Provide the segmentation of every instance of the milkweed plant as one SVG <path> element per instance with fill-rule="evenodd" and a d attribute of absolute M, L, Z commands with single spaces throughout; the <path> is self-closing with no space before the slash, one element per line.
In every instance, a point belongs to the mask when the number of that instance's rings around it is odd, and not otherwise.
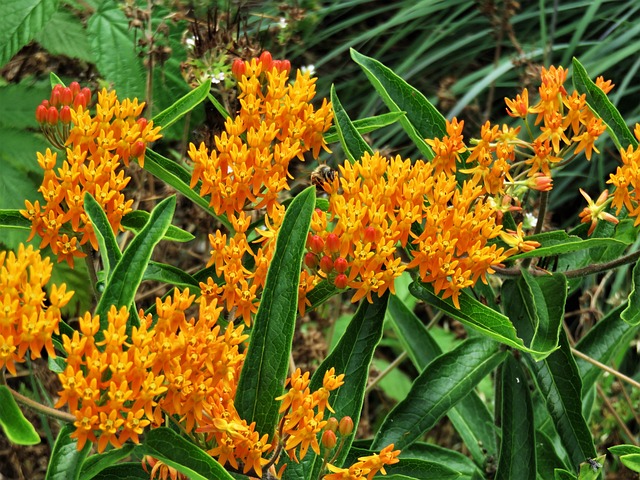
<path fill-rule="evenodd" d="M 536 87 L 504 100 L 511 124 L 484 123 L 477 137 L 469 136 L 462 120 L 446 120 L 424 96 L 382 64 L 352 49 L 351 55 L 390 112 L 352 122 L 338 99 L 339 84 L 328 98 L 316 98 L 315 78 L 264 52 L 256 58 L 228 60 L 237 91 L 238 111 L 227 112 L 212 94 L 209 79 L 150 120 L 143 117 L 144 101 L 119 97 L 114 90 L 93 91 L 75 82 L 65 85 L 53 74 L 51 95 L 36 108 L 35 116 L 51 146 L 33 159 L 43 171 L 42 183 L 19 211 L 2 211 L 5 223 L 30 230 L 28 245 L 0 253 L 0 422 L 8 439 L 17 444 L 34 444 L 41 440 L 20 409 L 25 406 L 55 418 L 63 424 L 52 451 L 47 479 L 169 478 L 212 479 L 255 478 L 348 480 L 380 478 L 455 479 L 603 479 L 606 452 L 597 451 L 587 422 L 601 368 L 622 376 L 606 365 L 635 337 L 640 323 L 639 268 L 634 268 L 629 296 L 576 343 L 563 327 L 566 301 L 588 277 L 637 262 L 640 255 L 634 248 L 640 219 L 640 124 L 631 132 L 607 96 L 615 84 L 600 77 L 593 82 L 577 60 L 573 61 L 571 86 L 564 66 L 542 68 Z M 135 209 L 129 188 L 131 167 L 146 170 L 211 216 L 209 262 L 194 274 L 150 259 L 159 242 L 183 242 L 188 249 L 193 234 L 172 225 L 177 195 L 164 198 L 149 212 Z M 418 373 L 407 395 L 376 425 L 372 438 L 356 438 L 374 353 L 382 338 L 386 317 Z M 555 177 L 571 164 L 599 160 L 598 138 L 608 133 L 618 147 L 617 169 L 607 177 L 604 192 L 581 192 L 585 202 L 569 232 L 544 223 Z M 296 319 L 335 296 L 358 307 L 344 333 L 313 374 L 290 366 Z M 187 167 L 155 152 L 164 130 L 203 102 L 212 102 L 226 120 L 210 145 L 191 143 L 184 154 Z M 74 294 L 65 283 L 50 284 L 54 258 L 71 266 L 87 261 L 95 283 L 96 307 L 77 318 L 63 318 L 63 310 Z M 6 386 L 23 363 L 45 356 L 62 385 L 51 405 L 41 405 Z M 417 300 L 463 324 L 467 339 L 444 352 L 412 307 Z M 363 139 L 363 134 L 399 121 L 420 158 L 385 155 Z M 460 453 L 425 441 L 427 433 L 446 415 L 464 443 Z M 307 189 L 292 191 L 292 163 L 317 159 L 322 151 L 328 159 Z M 135 300 L 140 283 L 151 278 L 172 286 L 169 293 L 145 304 Z M 631 444 L 611 448 L 631 470 L 640 471 L 640 448 Z M 488 375 L 495 380 L 495 411 L 475 387 Z M 118 241 L 125 229 L 132 237 L 121 250 Z M 399 278 L 411 280 L 400 293 Z"/>

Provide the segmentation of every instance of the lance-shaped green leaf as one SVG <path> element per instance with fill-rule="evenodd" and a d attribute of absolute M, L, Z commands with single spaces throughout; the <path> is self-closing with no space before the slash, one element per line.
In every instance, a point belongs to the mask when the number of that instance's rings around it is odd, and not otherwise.
<path fill-rule="evenodd" d="M 412 458 L 439 463 L 445 465 L 461 474 L 462 478 L 470 478 L 475 474 L 482 474 L 478 467 L 472 460 L 458 451 L 451 450 L 434 444 L 420 442 L 416 442 L 402 450 L 399 457 L 402 461 L 407 458 Z"/>
<path fill-rule="evenodd" d="M 56 11 L 59 4 L 59 0 L 3 0 L 3 15 L 0 16 L 0 67 L 5 65 L 21 48 L 31 41 L 36 34 L 41 31 L 47 22 Z"/>
<path fill-rule="evenodd" d="M 640 473 L 640 447 L 633 445 L 618 445 L 607 449 L 614 454 L 620 456 L 620 459 L 623 464 L 624 465 L 631 470 Z M 603 460 L 598 460 L 602 463 L 603 463 Z"/>
<path fill-rule="evenodd" d="M 111 466 L 101 471 L 90 480 L 120 480 L 124 479 L 131 480 L 149 480 L 150 475 L 149 472 L 144 470 L 141 462 L 129 462 Z"/>
<path fill-rule="evenodd" d="M 373 440 L 372 449 L 380 449 L 391 443 L 400 450 L 417 440 L 434 426 L 440 418 L 462 399 L 489 373 L 503 361 L 507 353 L 499 350 L 497 343 L 482 337 L 468 339 L 451 351 L 439 356 L 426 367 L 414 382 L 410 392 L 405 400 L 401 402 L 387 415 Z"/>
<path fill-rule="evenodd" d="M 590 458 L 581 463 L 580 466 L 578 476 L 578 480 L 600 480 L 603 472 L 603 466 L 605 462 L 606 455 L 602 455 L 596 458 Z"/>
<path fill-rule="evenodd" d="M 122 255 L 116 240 L 114 233 L 102 206 L 97 202 L 91 194 L 85 193 L 83 201 L 84 207 L 93 227 L 102 257 L 102 261 L 105 274 L 105 279 L 109 279 L 112 270 L 120 259 Z"/>
<path fill-rule="evenodd" d="M 95 454 L 87 458 L 82 465 L 79 478 L 81 480 L 91 480 L 102 471 L 124 459 L 130 456 L 136 445 L 128 443 L 119 448 L 115 449 L 98 454 Z"/>
<path fill-rule="evenodd" d="M 18 209 L 0 209 L 0 226 L 5 227 L 9 227 L 25 229 L 30 229 L 32 224 L 27 218 L 22 215 Z"/>
<path fill-rule="evenodd" d="M 206 212 L 213 217 L 218 219 L 229 231 L 233 231 L 233 227 L 226 217 L 216 215 L 213 209 L 209 206 L 209 202 L 190 187 L 191 175 L 186 169 L 177 163 L 147 148 L 145 155 L 145 169 L 157 178 L 170 185 L 192 201 Z"/>
<path fill-rule="evenodd" d="M 482 465 L 488 455 L 495 456 L 497 452 L 493 419 L 485 404 L 479 397 L 475 391 L 471 391 L 468 395 L 450 410 L 447 414 L 457 432 L 458 432 L 478 465 Z M 391 296 L 389 303 L 389 316 L 401 342 L 416 368 L 421 371 L 433 360 L 443 352 L 422 322 L 397 296 Z"/>
<path fill-rule="evenodd" d="M 35 445 L 40 443 L 41 439 L 33 426 L 24 416 L 8 387 L 4 385 L 0 385 L 0 426 L 9 440 L 13 443 L 19 445 Z"/>
<path fill-rule="evenodd" d="M 222 116 L 225 119 L 229 117 L 230 117 L 230 115 L 225 108 L 214 96 L 209 93 L 207 96 L 211 103 Z"/>
<path fill-rule="evenodd" d="M 577 480 L 577 476 L 568 471 L 564 469 L 555 469 L 554 472 L 554 480 Z"/>
<path fill-rule="evenodd" d="M 413 281 L 409 288 L 412 295 L 434 306 L 452 317 L 473 328 L 488 337 L 515 348 L 532 354 L 536 358 L 543 358 L 550 353 L 550 350 L 538 351 L 526 346 L 522 339 L 518 337 L 515 329 L 509 318 L 476 300 L 463 290 L 459 297 L 460 309 L 456 308 L 449 299 L 443 300 L 435 294 L 431 285 Z"/>
<path fill-rule="evenodd" d="M 498 466 L 495 479 L 500 480 L 522 479 L 536 480 L 536 447 L 535 443 L 533 409 L 530 395 L 527 375 L 521 365 L 513 356 L 509 355 L 502 366 L 501 425 L 502 433 Z"/>
<path fill-rule="evenodd" d="M 574 236 L 568 236 L 566 241 L 548 246 L 542 246 L 530 251 L 521 253 L 510 257 L 508 261 L 534 257 L 544 257 L 553 256 L 595 248 L 608 247 L 626 247 L 628 243 L 612 238 L 592 238 L 584 240 Z M 537 240 L 536 236 L 528 236 L 527 240 Z"/>
<path fill-rule="evenodd" d="M 397 75 L 390 69 L 378 61 L 351 49 L 351 57 L 362 69 L 380 96 L 391 112 L 405 112 L 405 116 L 400 118 L 399 122 L 420 151 L 427 159 L 432 159 L 434 155 L 433 151 L 425 141 L 424 138 L 442 138 L 446 133 L 446 121 L 442 114 L 428 101 L 424 95 Z"/>
<path fill-rule="evenodd" d="M 100 316 L 100 331 L 97 336 L 102 336 L 101 331 L 107 328 L 107 314 L 112 305 L 117 307 L 132 305 L 136 292 L 146 270 L 154 248 L 162 240 L 171 222 L 176 204 L 176 196 L 171 196 L 158 204 L 152 212 L 147 223 L 140 232 L 129 244 L 115 267 L 96 308 L 95 314 Z"/>
<path fill-rule="evenodd" d="M 54 445 L 50 458 L 46 473 L 45 480 L 74 480 L 78 479 L 80 474 L 82 465 L 87 455 L 91 449 L 91 443 L 87 442 L 81 451 L 78 450 L 78 441 L 69 436 L 75 431 L 74 425 L 65 425 L 60 431 Z"/>
<path fill-rule="evenodd" d="M 604 121 L 613 140 L 618 148 L 626 148 L 630 145 L 634 147 L 638 147 L 638 142 L 626 124 L 621 114 L 611 102 L 606 95 L 589 77 L 585 69 L 575 57 L 573 60 L 573 80 L 574 88 L 581 94 L 586 94 L 587 102 L 593 111 Z"/>
<path fill-rule="evenodd" d="M 143 280 L 153 280 L 183 288 L 188 288 L 199 291 L 199 283 L 195 278 L 184 271 L 174 266 L 158 262 L 150 261 L 144 273 Z"/>
<path fill-rule="evenodd" d="M 332 84 L 330 93 L 332 105 L 334 112 L 335 125 L 337 129 L 338 136 L 348 159 L 352 162 L 359 160 L 365 153 L 374 154 L 371 148 L 362 137 L 350 119 L 339 100 L 335 90 L 335 86 Z"/>
<path fill-rule="evenodd" d="M 254 320 L 249 346 L 238 385 L 235 403 L 239 415 L 248 422 L 256 422 L 256 431 L 273 435 L 277 423 L 279 403 L 274 399 L 282 394 L 287 374 L 297 311 L 298 297 L 298 287 L 303 255 L 315 202 L 315 187 L 309 187 L 293 199 L 287 209 L 277 237 L 275 251 L 268 271 L 259 309 Z"/>
<path fill-rule="evenodd" d="M 142 210 L 136 210 L 129 213 L 122 218 L 121 224 L 124 228 L 137 234 L 147 222 L 149 217 L 149 213 Z M 179 242 L 188 242 L 194 239 L 196 237 L 189 232 L 173 225 L 171 225 L 168 230 L 163 240 L 167 240 Z"/>
<path fill-rule="evenodd" d="M 384 320 L 388 299 L 388 293 L 381 297 L 373 296 L 373 304 L 363 300 L 336 346 L 315 372 L 310 382 L 310 390 L 314 391 L 322 387 L 324 373 L 334 367 L 336 375 L 344 373 L 344 385 L 331 392 L 329 401 L 336 414 L 331 415 L 339 418 L 350 416 L 357 427 L 361 415 L 370 366 L 374 352 L 382 336 Z M 285 471 L 284 479 L 315 478 L 319 475 L 322 457 L 318 458 L 310 449 L 306 457 L 298 464 L 290 464 Z M 346 439 L 339 456 L 334 461 L 334 465 L 341 465 L 353 440 L 353 435 Z"/>
<path fill-rule="evenodd" d="M 640 325 L 640 261 L 638 261 L 634 267 L 632 279 L 632 289 L 628 297 L 628 302 L 627 306 L 620 316 L 625 321 L 631 325 L 634 326 Z"/>
<path fill-rule="evenodd" d="M 536 448 L 536 470 L 539 479 L 549 479 L 553 478 L 555 468 L 566 468 L 567 466 L 563 460 L 558 455 L 555 447 L 551 439 L 541 430 L 536 430 L 535 434 Z"/>
<path fill-rule="evenodd" d="M 355 120 L 352 123 L 360 135 L 368 133 L 390 125 L 398 121 L 404 114 L 404 112 L 390 112 L 383 114 Z M 329 144 L 340 141 L 337 125 L 332 125 L 324 135 L 325 141 Z"/>
<path fill-rule="evenodd" d="M 170 126 L 192 110 L 206 99 L 211 87 L 211 80 L 207 79 L 206 81 L 179 99 L 169 107 L 164 110 L 153 117 L 154 124 L 166 128 Z"/>
<path fill-rule="evenodd" d="M 622 320 L 621 313 L 626 306 L 623 304 L 610 312 L 593 326 L 585 336 L 576 344 L 575 348 L 584 354 L 604 364 L 608 364 L 621 350 L 630 348 L 631 343 L 640 328 L 640 325 L 632 325 Z M 598 377 L 603 371 L 597 366 L 578 357 L 576 360 L 582 380 L 583 392 L 587 392 L 593 385 Z"/>
<path fill-rule="evenodd" d="M 168 428 L 160 427 L 150 431 L 145 436 L 143 448 L 147 453 L 157 459 L 193 480 L 208 480 L 212 479 L 221 480 L 233 480 L 232 476 L 215 460 L 206 452 Z"/>
<path fill-rule="evenodd" d="M 311 291 L 307 293 L 307 299 L 311 304 L 312 309 L 317 307 L 335 295 L 340 291 L 333 283 L 326 280 L 323 280 L 315 286 Z"/>

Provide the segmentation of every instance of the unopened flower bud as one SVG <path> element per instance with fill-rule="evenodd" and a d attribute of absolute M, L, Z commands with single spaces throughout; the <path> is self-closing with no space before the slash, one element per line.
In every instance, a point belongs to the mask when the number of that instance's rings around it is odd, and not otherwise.
<path fill-rule="evenodd" d="M 321 258 L 320 263 L 320 268 L 323 272 L 328 273 L 330 273 L 333 269 L 333 260 L 328 256 L 326 255 Z"/>
<path fill-rule="evenodd" d="M 309 248 L 312 252 L 316 253 L 320 253 L 323 251 L 324 247 L 324 240 L 318 235 L 312 235 L 309 239 Z"/>
<path fill-rule="evenodd" d="M 59 118 L 62 124 L 64 125 L 68 125 L 70 124 L 72 120 L 71 113 L 71 109 L 68 105 L 64 105 L 61 109 L 59 113 Z"/>
<path fill-rule="evenodd" d="M 338 420 L 334 417 L 330 417 L 327 421 L 326 426 L 325 424 L 324 430 L 329 430 L 335 433 L 337 431 L 338 427 Z"/>
<path fill-rule="evenodd" d="M 309 252 L 305 254 L 304 259 L 304 264 L 308 267 L 312 269 L 315 269 L 318 265 L 318 258 L 315 253 Z"/>
<path fill-rule="evenodd" d="M 340 275 L 337 275 L 334 281 L 334 285 L 338 288 L 341 289 L 345 289 L 347 286 L 348 280 L 347 276 L 343 274 L 338 274 Z"/>
<path fill-rule="evenodd" d="M 330 233 L 327 237 L 326 240 L 326 244 L 329 251 L 329 252 L 333 253 L 337 253 L 339 251 L 340 247 L 340 240 L 338 236 L 334 233 Z"/>
<path fill-rule="evenodd" d="M 51 106 L 47 111 L 46 119 L 47 123 L 54 126 L 58 123 L 58 119 L 59 115 L 57 108 L 53 106 Z"/>
<path fill-rule="evenodd" d="M 267 51 L 263 51 L 259 58 L 259 62 L 263 65 L 262 66 L 263 71 L 267 71 L 267 72 L 271 70 L 273 65 L 273 61 L 271 53 Z"/>
<path fill-rule="evenodd" d="M 131 156 L 136 157 L 140 157 L 144 154 L 146 146 L 144 141 L 139 140 L 132 145 L 130 152 Z"/>
<path fill-rule="evenodd" d="M 76 81 L 74 81 L 70 83 L 69 87 L 71 91 L 74 98 L 80 93 L 81 89 L 80 84 Z"/>
<path fill-rule="evenodd" d="M 53 88 L 51 93 L 50 100 L 50 104 L 55 107 L 59 107 L 61 104 L 61 95 L 62 85 L 58 84 L 56 84 Z"/>
<path fill-rule="evenodd" d="M 364 232 L 363 237 L 365 242 L 370 243 L 375 243 L 376 239 L 376 232 L 375 227 L 371 226 L 367 226 L 364 230 Z"/>
<path fill-rule="evenodd" d="M 286 60 L 281 60 L 281 65 L 280 70 L 289 73 L 291 72 L 291 65 L 290 61 L 285 59 Z"/>
<path fill-rule="evenodd" d="M 353 431 L 354 427 L 354 423 L 351 417 L 349 416 L 345 416 L 340 420 L 338 429 L 341 436 L 343 436 L 350 435 Z"/>
<path fill-rule="evenodd" d="M 146 128 L 148 124 L 148 120 L 146 118 L 142 117 L 137 120 L 141 133 Z"/>
<path fill-rule="evenodd" d="M 72 90 L 68 87 L 66 87 L 61 89 L 60 98 L 61 103 L 63 106 L 67 106 L 72 104 L 73 99 L 73 95 Z"/>
<path fill-rule="evenodd" d="M 39 124 L 42 124 L 46 122 L 47 118 L 48 107 L 43 103 L 37 107 L 36 112 L 36 119 Z"/>
<path fill-rule="evenodd" d="M 236 79 L 241 79 L 245 72 L 246 68 L 245 62 L 239 58 L 236 58 L 233 63 L 232 66 L 232 73 Z"/>
<path fill-rule="evenodd" d="M 348 268 L 348 263 L 346 259 L 342 257 L 338 257 L 334 262 L 334 269 L 339 273 L 344 273 Z"/>
<path fill-rule="evenodd" d="M 336 435 L 333 431 L 329 430 L 325 430 L 322 435 L 321 444 L 322 442 L 323 448 L 324 447 L 330 450 L 334 448 L 336 448 L 335 447 L 337 443 L 337 439 Z"/>

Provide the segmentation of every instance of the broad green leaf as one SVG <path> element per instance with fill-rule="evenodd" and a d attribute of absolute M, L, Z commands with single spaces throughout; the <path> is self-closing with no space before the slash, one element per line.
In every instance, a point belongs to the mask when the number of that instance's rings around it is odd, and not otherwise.
<path fill-rule="evenodd" d="M 568 471 L 564 469 L 555 469 L 554 472 L 554 480 L 577 480 L 577 476 Z"/>
<path fill-rule="evenodd" d="M 639 324 L 634 326 L 621 319 L 621 314 L 625 304 L 611 311 L 602 319 L 595 324 L 583 338 L 576 344 L 575 348 L 584 354 L 602 363 L 607 364 L 623 349 L 628 349 L 640 328 Z M 576 356 L 576 360 L 583 383 L 583 392 L 589 391 L 602 371 L 599 367 Z"/>
<path fill-rule="evenodd" d="M 593 111 L 601 118 L 607 126 L 609 132 L 617 147 L 626 149 L 630 145 L 637 148 L 638 143 L 619 112 L 606 95 L 589 77 L 586 71 L 580 62 L 575 57 L 573 60 L 573 80 L 574 88 L 581 94 L 586 94 L 587 102 Z"/>
<path fill-rule="evenodd" d="M 90 42 L 85 29 L 80 18 L 67 10 L 59 10 L 54 13 L 41 31 L 35 36 L 35 40 L 46 50 L 55 55 L 63 55 L 67 57 L 74 58 L 90 63 L 94 63 L 94 58 L 91 51 Z"/>
<path fill-rule="evenodd" d="M 349 161 L 354 162 L 362 158 L 365 153 L 373 154 L 371 147 L 367 144 L 351 121 L 348 115 L 342 106 L 337 96 L 334 85 L 332 85 L 330 94 L 332 105 L 334 112 L 335 125 L 337 129 L 338 136 Z"/>
<path fill-rule="evenodd" d="M 310 308 L 316 308 L 340 291 L 334 284 L 326 280 L 322 280 L 321 282 L 314 287 L 311 291 L 307 293 L 307 298 L 311 304 Z"/>
<path fill-rule="evenodd" d="M 640 454 L 640 447 L 635 445 L 625 444 L 617 445 L 612 447 L 608 447 L 607 450 L 614 454 L 619 456 L 624 455 Z"/>
<path fill-rule="evenodd" d="M 602 455 L 598 457 L 591 460 L 591 458 L 581 463 L 578 476 L 578 480 L 599 480 L 603 472 L 602 468 L 604 464 L 606 459 L 606 455 Z"/>
<path fill-rule="evenodd" d="M 121 223 L 124 228 L 137 234 L 141 230 L 148 220 L 149 216 L 148 212 L 141 210 L 134 210 L 123 217 Z M 171 225 L 168 230 L 163 240 L 167 240 L 179 242 L 188 242 L 194 239 L 194 235 L 178 227 Z"/>
<path fill-rule="evenodd" d="M 424 139 L 437 137 L 442 138 L 446 133 L 446 122 L 444 117 L 420 92 L 394 73 L 393 71 L 376 60 L 361 54 L 351 48 L 351 57 L 362 69 L 380 96 L 391 112 L 405 112 L 405 116 L 398 119 L 401 125 L 423 155 L 429 160 L 434 157 L 434 153 Z"/>
<path fill-rule="evenodd" d="M 193 291 L 199 291 L 200 289 L 198 281 L 193 278 L 194 277 L 180 269 L 171 265 L 150 261 L 144 273 L 143 280 L 153 280 L 183 288 L 189 288 Z"/>
<path fill-rule="evenodd" d="M 553 478 L 555 468 L 563 468 L 567 466 L 558 455 L 551 439 L 541 430 L 536 430 L 535 434 L 536 448 L 536 468 L 539 479 L 549 479 Z"/>
<path fill-rule="evenodd" d="M 412 458 L 440 463 L 447 466 L 452 469 L 461 473 L 463 478 L 470 477 L 476 473 L 481 473 L 476 465 L 468 457 L 457 451 L 452 450 L 429 443 L 416 442 L 402 450 L 399 457 L 401 461 L 406 458 Z"/>
<path fill-rule="evenodd" d="M 360 135 L 368 133 L 393 124 L 406 114 L 403 112 L 390 112 L 383 114 L 356 120 L 351 123 L 356 129 Z M 324 139 L 329 144 L 338 142 L 340 139 L 336 125 L 332 125 L 324 135 Z"/>
<path fill-rule="evenodd" d="M 85 193 L 83 201 L 84 207 L 94 229 L 98 243 L 102 259 L 105 275 L 105 279 L 109 279 L 112 270 L 120 259 L 122 255 L 114 234 L 113 230 L 102 207 L 94 198 L 91 194 Z"/>
<path fill-rule="evenodd" d="M 357 427 L 364 402 L 365 391 L 369 376 L 369 369 L 375 349 L 382 337 L 384 318 L 388 300 L 388 293 L 381 297 L 373 296 L 373 304 L 366 301 L 361 302 L 357 310 L 336 346 L 317 369 L 310 381 L 310 388 L 312 392 L 322 387 L 324 375 L 329 369 L 334 368 L 336 375 L 344 373 L 344 385 L 331 392 L 329 400 L 330 404 L 336 413 L 331 415 L 339 418 L 350 416 Z M 285 471 L 285 479 L 310 478 L 318 475 L 321 462 L 321 458 L 317 458 L 313 451 L 309 451 L 304 459 L 298 464 L 290 464 Z M 345 457 L 353 440 L 353 436 L 349 436 L 346 440 L 340 454 L 334 461 L 334 465 L 342 465 Z"/>
<path fill-rule="evenodd" d="M 160 460 L 169 466 L 174 468 L 192 480 L 207 480 L 214 479 L 218 480 L 233 479 L 231 475 L 215 460 L 207 453 L 192 443 L 166 427 L 151 429 L 144 437 L 143 449 L 150 455 Z"/>
<path fill-rule="evenodd" d="M 467 339 L 453 350 L 438 357 L 427 366 L 414 382 L 411 392 L 405 400 L 401 402 L 387 415 L 373 440 L 372 449 L 380 449 L 391 443 L 401 450 L 415 441 L 432 428 L 440 418 L 462 399 L 489 373 L 504 360 L 507 353 L 498 349 L 498 344 L 482 337 Z"/>
<path fill-rule="evenodd" d="M 159 125 L 166 128 L 173 124 L 186 114 L 192 110 L 206 99 L 211 87 L 211 80 L 209 79 L 179 99 L 172 105 L 156 115 L 152 119 L 155 125 Z"/>
<path fill-rule="evenodd" d="M 120 448 L 111 450 L 106 452 L 89 456 L 82 465 L 79 478 L 81 480 L 91 480 L 103 470 L 130 456 L 132 451 L 137 447 L 133 444 L 129 443 L 124 445 Z"/>
<path fill-rule="evenodd" d="M 640 447 L 633 445 L 616 445 L 618 446 L 609 447 L 608 450 L 612 453 L 619 456 L 621 461 L 626 467 L 635 472 L 640 472 Z M 598 459 L 599 463 L 604 463 L 604 460 Z"/>
<path fill-rule="evenodd" d="M 620 457 L 621 462 L 629 469 L 635 472 L 640 472 L 640 454 L 633 454 L 629 455 L 624 455 Z"/>
<path fill-rule="evenodd" d="M 208 200 L 200 196 L 197 192 L 190 188 L 191 174 L 183 167 L 177 163 L 169 159 L 158 154 L 152 150 L 147 149 L 145 155 L 145 164 L 144 169 L 156 177 L 174 188 L 201 208 L 210 215 L 220 221 L 229 231 L 233 231 L 233 227 L 227 218 L 223 216 L 217 216 L 209 204 Z"/>
<path fill-rule="evenodd" d="M 141 462 L 129 462 L 121 464 L 115 465 L 108 467 L 97 474 L 92 480 L 121 480 L 125 479 L 130 480 L 149 480 L 150 476 L 150 471 L 145 471 L 142 466 Z"/>
<path fill-rule="evenodd" d="M 509 354 L 502 366 L 501 424 L 501 436 L 500 451 L 497 471 L 495 476 L 496 480 L 509 480 L 513 479 L 526 480 L 536 480 L 536 446 L 535 442 L 533 410 L 529 389 L 528 377 L 518 360 Z"/>
<path fill-rule="evenodd" d="M 634 267 L 632 278 L 632 290 L 629 294 L 627 307 L 625 309 L 620 315 L 621 318 L 632 326 L 640 325 L 640 261 L 638 261 Z"/>
<path fill-rule="evenodd" d="M 534 257 L 543 257 L 554 256 L 584 250 L 601 247 L 626 247 L 628 244 L 620 240 L 609 238 L 592 238 L 584 240 L 578 237 L 572 236 L 568 236 L 566 242 L 560 243 L 556 243 L 550 246 L 542 246 L 530 251 L 519 254 L 510 257 L 508 261 Z M 540 241 L 534 236 L 530 236 L 525 239 Z"/>
<path fill-rule="evenodd" d="M 31 230 L 31 222 L 27 218 L 22 215 L 18 209 L 0 209 L 0 225 L 3 226 Z"/>
<path fill-rule="evenodd" d="M 101 332 L 107 328 L 107 314 L 111 306 L 119 307 L 132 305 L 136 292 L 146 270 L 155 246 L 161 241 L 169 227 L 176 206 L 176 196 L 171 196 L 159 203 L 153 210 L 146 225 L 140 232 L 129 244 L 115 267 L 96 308 L 95 314 L 100 316 L 100 331 L 97 336 L 102 337 Z"/>
<path fill-rule="evenodd" d="M 30 78 L 18 84 L 8 84 L 0 87 L 0 103 L 3 107 L 0 111 L 0 126 L 11 129 L 20 130 L 27 128 L 34 129 L 40 129 L 35 117 L 35 110 L 42 100 L 50 97 L 51 89 L 47 81 L 32 82 L 34 80 Z M 33 160 L 34 167 L 38 166 L 34 155 Z M 18 146 L 25 146 L 18 144 Z"/>
<path fill-rule="evenodd" d="M 35 445 L 40 443 L 41 439 L 33 426 L 24 416 L 8 387 L 4 385 L 0 385 L 0 426 L 11 443 L 19 445 Z"/>
<path fill-rule="evenodd" d="M 58 8 L 59 0 L 3 0 L 2 11 L 0 18 L 0 67 L 4 66 L 7 62 L 41 30 Z"/>
<path fill-rule="evenodd" d="M 121 98 L 131 98 L 136 97 L 142 99 L 145 95 L 145 76 L 140 58 L 138 53 L 134 31 L 129 28 L 129 21 L 120 5 L 113 0 L 104 0 L 98 4 L 98 7 L 88 21 L 87 31 L 98 70 L 108 83 L 112 83 Z"/>
<path fill-rule="evenodd" d="M 473 390 L 447 413 L 457 432 L 459 433 L 476 462 L 480 465 L 485 461 L 486 456 L 490 455 L 495 456 L 497 452 L 493 419 L 485 404 Z M 401 342 L 416 368 L 421 371 L 433 360 L 443 352 L 419 318 L 408 309 L 405 304 L 394 295 L 390 297 L 388 312 L 393 326 L 396 331 Z"/>
<path fill-rule="evenodd" d="M 78 479 L 80 474 L 82 465 L 87 455 L 91 449 L 91 442 L 87 442 L 81 451 L 78 450 L 78 440 L 69 437 L 75 430 L 74 425 L 64 425 L 60 431 L 53 447 L 46 473 L 45 480 L 74 480 Z"/>
<path fill-rule="evenodd" d="M 289 358 L 296 321 L 298 297 L 298 286 L 304 251 L 312 214 L 315 204 L 315 187 L 312 186 L 303 191 L 289 204 L 277 237 L 275 250 L 268 272 L 259 308 L 254 320 L 249 346 L 239 381 L 235 401 L 235 405 L 239 415 L 249 423 L 256 421 L 255 429 L 262 434 L 274 435 L 278 417 L 279 403 L 274 399 L 282 394 L 289 366 Z"/>
<path fill-rule="evenodd" d="M 444 300 L 433 293 L 433 286 L 419 282 L 415 282 L 410 285 L 410 292 L 416 297 L 434 306 L 454 318 L 471 327 L 488 337 L 515 348 L 532 354 L 536 358 L 544 358 L 551 351 L 537 351 L 526 346 L 522 339 L 518 337 L 515 329 L 509 318 L 483 304 L 463 291 L 459 297 L 460 309 L 456 308 L 449 299 Z"/>

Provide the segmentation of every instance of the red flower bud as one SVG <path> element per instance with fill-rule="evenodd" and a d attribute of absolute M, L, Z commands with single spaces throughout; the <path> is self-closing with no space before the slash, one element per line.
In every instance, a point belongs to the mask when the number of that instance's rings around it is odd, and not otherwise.
<path fill-rule="evenodd" d="M 290 61 L 285 59 L 286 60 L 281 60 L 281 65 L 280 70 L 289 73 L 291 72 L 291 65 Z"/>
<path fill-rule="evenodd" d="M 363 237 L 365 242 L 370 243 L 375 243 L 377 235 L 376 233 L 376 229 L 372 226 L 367 226 L 364 230 L 364 232 Z"/>
<path fill-rule="evenodd" d="M 47 110 L 47 114 L 46 119 L 47 123 L 54 126 L 58 123 L 58 119 L 59 115 L 57 108 L 53 106 L 52 106 Z"/>
<path fill-rule="evenodd" d="M 330 417 L 327 421 L 326 426 L 325 424 L 324 430 L 329 430 L 334 432 L 335 433 L 337 431 L 338 427 L 338 420 L 334 417 Z"/>
<path fill-rule="evenodd" d="M 244 74 L 246 70 L 246 66 L 244 61 L 239 58 L 236 58 L 233 63 L 232 66 L 232 73 L 237 80 L 241 79 Z"/>
<path fill-rule="evenodd" d="M 333 269 L 333 261 L 330 257 L 325 255 L 321 258 L 320 263 L 320 269 L 324 272 L 326 273 L 330 273 Z"/>
<path fill-rule="evenodd" d="M 312 269 L 315 269 L 318 265 L 318 259 L 316 255 L 313 253 L 309 252 L 305 254 L 304 259 L 304 264 L 308 267 Z"/>
<path fill-rule="evenodd" d="M 138 140 L 132 146 L 130 150 L 130 155 L 136 157 L 140 157 L 144 154 L 146 146 L 144 141 Z"/>
<path fill-rule="evenodd" d="M 262 66 L 263 71 L 271 71 L 273 65 L 273 61 L 271 53 L 267 51 L 263 51 L 259 58 L 259 62 L 263 65 Z"/>
<path fill-rule="evenodd" d="M 59 84 L 58 84 L 53 87 L 50 98 L 50 104 L 55 107 L 59 107 L 61 104 L 61 91 L 63 87 Z"/>
<path fill-rule="evenodd" d="M 337 439 L 336 435 L 333 431 L 329 430 L 325 430 L 322 435 L 321 444 L 322 442 L 323 447 L 328 448 L 326 449 L 332 450 L 337 444 Z"/>
<path fill-rule="evenodd" d="M 334 269 L 339 273 L 343 273 L 347 270 L 349 266 L 347 261 L 346 259 L 342 257 L 338 257 L 334 262 Z"/>
<path fill-rule="evenodd" d="M 341 289 L 345 289 L 347 286 L 348 280 L 347 276 L 343 274 L 338 274 L 340 275 L 337 275 L 334 281 L 334 285 L 338 288 Z"/>
<path fill-rule="evenodd" d="M 78 82 L 77 81 L 73 81 L 69 86 L 70 89 L 74 98 L 80 93 L 81 89 L 81 88 Z"/>
<path fill-rule="evenodd" d="M 148 120 L 146 118 L 142 117 L 138 119 L 137 122 L 140 127 L 140 131 L 142 132 L 146 128 L 148 124 Z"/>
<path fill-rule="evenodd" d="M 340 249 L 340 240 L 338 236 L 334 233 L 330 233 L 327 237 L 326 240 L 326 244 L 328 249 L 330 253 L 337 253 Z"/>
<path fill-rule="evenodd" d="M 59 113 L 59 117 L 62 124 L 64 125 L 68 125 L 70 124 L 72 120 L 71 113 L 71 109 L 68 105 L 64 105 L 61 109 Z"/>
<path fill-rule="evenodd" d="M 354 428 L 354 423 L 351 417 L 347 416 L 345 416 L 340 420 L 339 425 L 339 431 L 340 435 L 344 436 L 348 435 L 352 433 Z"/>
<path fill-rule="evenodd" d="M 73 101 L 73 95 L 72 90 L 68 87 L 66 87 L 61 89 L 60 97 L 61 103 L 64 106 L 71 105 Z"/>
<path fill-rule="evenodd" d="M 39 124 L 41 124 L 45 123 L 47 118 L 48 106 L 46 106 L 43 101 L 43 103 L 38 106 L 36 110 L 36 119 Z"/>
<path fill-rule="evenodd" d="M 323 251 L 324 247 L 324 240 L 318 235 L 312 235 L 309 240 L 309 248 L 312 252 L 316 253 L 320 253 Z"/>

